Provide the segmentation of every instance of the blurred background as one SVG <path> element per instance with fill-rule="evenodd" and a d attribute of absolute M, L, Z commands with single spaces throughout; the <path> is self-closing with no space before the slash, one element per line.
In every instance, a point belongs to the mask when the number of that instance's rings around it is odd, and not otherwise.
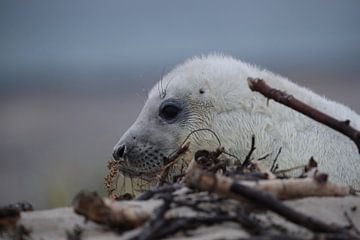
<path fill-rule="evenodd" d="M 147 91 L 159 79 L 163 69 L 169 70 L 175 65 L 194 55 L 218 52 L 229 54 L 280 74 L 323 95 L 343 103 L 360 113 L 359 95 L 360 83 L 360 1 L 204 1 L 120 1 L 80 0 L 76 1 L 34 0 L 29 1 L 11 0 L 1 0 L 0 5 L 0 205 L 25 200 L 31 201 L 36 209 L 68 205 L 80 189 L 98 190 L 104 195 L 103 178 L 106 173 L 106 163 L 110 159 L 113 146 L 122 134 L 135 119 L 145 100 Z"/>

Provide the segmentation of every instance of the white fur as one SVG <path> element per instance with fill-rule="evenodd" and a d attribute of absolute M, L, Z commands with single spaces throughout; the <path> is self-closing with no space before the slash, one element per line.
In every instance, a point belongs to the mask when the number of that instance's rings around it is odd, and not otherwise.
<path fill-rule="evenodd" d="M 267 162 L 270 166 L 279 148 L 283 147 L 278 162 L 281 169 L 284 169 L 304 164 L 313 156 L 318 162 L 321 170 L 329 174 L 332 181 L 348 184 L 356 187 L 360 187 L 360 156 L 354 143 L 345 136 L 293 110 L 272 101 L 267 106 L 267 99 L 258 93 L 250 91 L 246 81 L 248 77 L 264 79 L 270 86 L 285 91 L 308 104 L 332 116 L 341 120 L 349 119 L 353 127 L 360 129 L 360 116 L 345 106 L 320 96 L 305 88 L 299 86 L 285 78 L 242 62 L 231 57 L 220 55 L 209 55 L 191 59 L 180 65 L 164 77 L 162 86 L 166 87 L 166 98 L 185 98 L 189 100 L 194 115 L 187 126 L 173 131 L 182 131 L 178 143 L 182 141 L 191 130 L 208 127 L 216 132 L 225 148 L 232 153 L 243 159 L 250 149 L 251 137 L 254 133 L 256 140 L 256 146 L 255 157 L 261 157 L 267 153 L 271 154 Z M 205 142 L 209 143 L 215 140 L 209 136 L 205 138 L 196 138 L 192 144 L 197 148 L 202 148 Z M 149 94 L 149 101 L 160 98 L 156 85 Z M 203 89 L 205 93 L 199 95 L 199 89 Z"/>

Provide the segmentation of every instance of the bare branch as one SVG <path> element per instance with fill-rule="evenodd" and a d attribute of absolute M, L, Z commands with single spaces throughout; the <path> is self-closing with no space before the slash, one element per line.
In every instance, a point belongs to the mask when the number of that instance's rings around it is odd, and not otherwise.
<path fill-rule="evenodd" d="M 74 211 L 78 214 L 82 215 L 88 219 L 100 224 L 105 224 L 111 226 L 117 227 L 121 227 L 124 229 L 131 229 L 137 227 L 141 225 L 150 218 L 151 214 L 151 210 L 145 211 L 141 209 L 131 208 L 125 205 L 117 204 L 118 203 L 108 199 L 103 200 L 96 192 L 91 192 L 81 191 L 75 198 L 73 202 Z"/>
<path fill-rule="evenodd" d="M 266 98 L 271 99 L 303 114 L 345 135 L 351 139 L 356 145 L 360 154 L 360 131 L 350 126 L 350 120 L 341 121 L 334 118 L 310 106 L 290 95 L 285 92 L 272 88 L 266 84 L 264 80 L 258 79 L 248 78 L 248 83 L 251 90 L 258 92 L 265 96 Z"/>
<path fill-rule="evenodd" d="M 317 219 L 305 215 L 287 206 L 272 194 L 268 191 L 262 191 L 255 188 L 261 184 L 257 183 L 256 182 L 254 187 L 247 186 L 241 182 L 234 181 L 230 178 L 222 176 L 218 176 L 211 174 L 199 169 L 195 169 L 188 177 L 186 182 L 189 187 L 207 191 L 212 191 L 224 196 L 227 196 L 241 201 L 244 199 L 248 200 L 252 203 L 270 210 L 276 213 L 290 221 L 316 232 L 322 232 L 333 233 L 342 232 L 343 228 L 333 224 L 328 224 Z M 280 180 L 282 184 L 286 184 L 286 180 Z M 283 185 L 282 185 L 283 189 L 289 189 Z M 267 180 L 268 183 L 276 180 Z M 317 183 L 321 185 L 326 183 Z"/>

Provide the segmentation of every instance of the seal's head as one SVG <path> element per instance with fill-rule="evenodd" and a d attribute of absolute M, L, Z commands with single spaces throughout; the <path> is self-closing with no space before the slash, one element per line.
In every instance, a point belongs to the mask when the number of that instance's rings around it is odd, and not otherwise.
<path fill-rule="evenodd" d="M 306 103 L 319 109 L 326 109 L 327 113 L 339 119 L 350 119 L 355 127 L 360 126 L 360 116 L 340 104 L 325 99 L 304 88 L 299 86 L 280 76 L 245 63 L 230 57 L 218 55 L 212 55 L 190 59 L 170 72 L 150 91 L 145 105 L 133 125 L 126 131 L 114 149 L 114 159 L 120 160 L 120 170 L 126 175 L 150 178 L 156 176 L 171 154 L 177 150 L 190 134 L 190 150 L 193 154 L 199 149 L 215 150 L 219 145 L 216 137 L 208 131 L 195 131 L 202 129 L 209 129 L 214 132 L 227 152 L 233 154 L 238 159 L 244 159 L 249 152 L 252 136 L 256 136 L 256 150 L 251 156 L 256 159 L 266 155 L 270 159 L 277 158 L 283 169 L 289 169 L 296 166 L 305 164 L 312 155 L 316 159 L 324 160 L 321 165 L 338 182 L 345 182 L 352 185 L 359 186 L 358 174 L 360 168 L 358 151 L 349 139 L 330 129 L 280 104 L 272 104 L 268 105 L 266 100 L 261 94 L 251 92 L 246 81 L 248 77 L 265 79 L 269 85 L 295 96 Z M 282 151 L 280 156 L 276 155 L 280 146 Z M 347 159 L 346 165 L 337 159 Z M 266 161 L 268 167 L 272 166 L 272 161 Z"/>
<path fill-rule="evenodd" d="M 113 158 L 117 160 L 122 160 L 125 165 L 123 172 L 134 176 L 155 176 L 166 162 L 167 157 L 179 147 L 187 136 L 194 130 L 206 128 L 213 129 L 214 119 L 217 113 L 225 111 L 231 111 L 233 101 L 227 101 L 229 97 L 233 97 L 235 93 L 233 84 L 229 85 L 226 80 L 238 74 L 235 70 L 234 65 L 238 64 L 238 61 L 230 57 L 218 56 L 211 56 L 207 57 L 197 58 L 192 59 L 177 67 L 169 73 L 158 83 L 157 83 L 149 93 L 148 98 L 144 106 L 137 119 L 121 138 L 114 148 Z M 190 149 L 195 150 L 199 147 L 210 147 L 217 146 L 218 143 L 212 134 L 198 133 L 192 135 Z"/>

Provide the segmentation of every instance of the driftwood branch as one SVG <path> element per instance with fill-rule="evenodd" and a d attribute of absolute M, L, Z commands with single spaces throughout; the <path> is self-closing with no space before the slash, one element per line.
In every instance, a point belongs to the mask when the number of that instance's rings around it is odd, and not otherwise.
<path fill-rule="evenodd" d="M 131 229 L 137 227 L 141 225 L 150 218 L 151 214 L 151 210 L 145 211 L 141 209 L 131 208 L 125 205 L 120 205 L 113 201 L 109 199 L 103 200 L 96 192 L 91 192 L 81 191 L 75 198 L 73 202 L 74 211 L 78 214 L 97 223 L 124 229 Z"/>
<path fill-rule="evenodd" d="M 303 114 L 345 135 L 351 139 L 356 145 L 360 154 L 360 131 L 350 126 L 350 120 L 341 121 L 334 118 L 310 106 L 290 95 L 285 92 L 272 88 L 268 85 L 262 79 L 258 79 L 248 78 L 248 83 L 251 90 L 258 92 L 265 96 L 266 98 L 271 99 Z"/>
<path fill-rule="evenodd" d="M 326 174 L 320 173 L 313 177 L 303 178 L 275 179 L 259 180 L 255 181 L 247 180 L 234 180 L 233 178 L 217 175 L 216 177 L 208 173 L 199 174 L 199 169 L 194 169 L 194 176 L 187 176 L 187 180 L 195 183 L 197 179 L 203 182 L 196 183 L 195 186 L 202 186 L 201 183 L 206 183 L 204 187 L 208 188 L 213 180 L 219 181 L 219 186 L 225 194 L 231 195 L 231 192 L 227 192 L 229 186 L 235 183 L 238 183 L 251 188 L 264 191 L 270 193 L 277 198 L 283 200 L 297 199 L 301 198 L 318 196 L 319 197 L 333 196 L 342 197 L 353 194 L 352 188 L 348 186 L 342 186 L 328 182 Z"/>
<path fill-rule="evenodd" d="M 270 210 L 278 214 L 288 220 L 294 223 L 316 232 L 337 233 L 344 231 L 342 227 L 332 224 L 328 224 L 317 219 L 305 215 L 287 206 L 272 194 L 266 191 L 262 191 L 253 187 L 247 186 L 239 182 L 234 181 L 230 178 L 222 176 L 217 176 L 199 169 L 195 169 L 188 177 L 186 182 L 189 187 L 205 191 L 212 191 L 218 194 L 240 200 L 246 199 L 257 205 Z"/>

